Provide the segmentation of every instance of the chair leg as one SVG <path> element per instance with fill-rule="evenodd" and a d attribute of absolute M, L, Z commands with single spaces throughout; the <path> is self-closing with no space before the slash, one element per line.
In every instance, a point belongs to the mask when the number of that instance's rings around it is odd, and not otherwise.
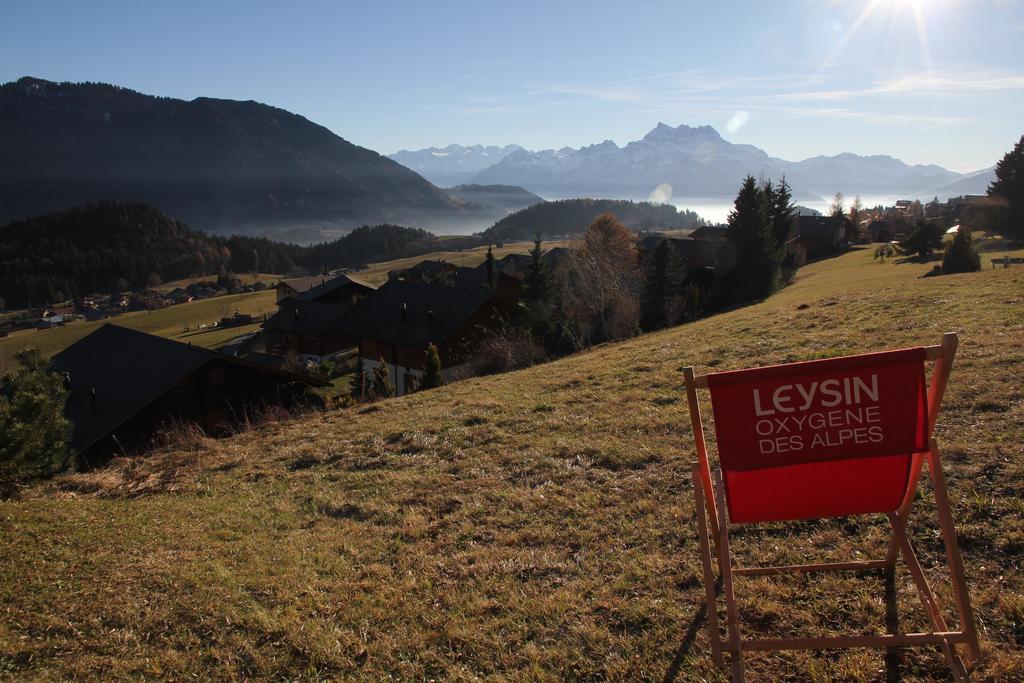
<path fill-rule="evenodd" d="M 893 540 L 899 547 L 913 579 L 923 606 L 934 629 L 939 632 L 945 632 L 949 630 L 941 611 L 941 606 L 937 598 L 932 592 L 911 544 L 906 534 L 907 523 L 897 518 L 897 513 L 890 513 L 889 518 L 893 528 Z M 965 666 L 957 651 L 954 644 L 944 641 L 941 648 L 955 680 L 959 681 L 970 679 Z"/>
<path fill-rule="evenodd" d="M 715 487 L 716 505 L 721 515 L 719 519 L 719 563 L 723 585 L 723 592 L 726 605 L 731 655 L 732 678 L 734 683 L 743 683 L 745 678 L 738 621 L 738 614 L 733 589 L 731 559 L 729 547 L 727 514 L 724 496 L 724 486 L 720 470 L 715 470 Z"/>
<path fill-rule="evenodd" d="M 968 636 L 967 644 L 972 660 L 980 659 L 981 653 L 961 557 L 954 524 L 936 439 L 932 439 L 929 457 L 929 469 L 948 561 L 955 596 L 961 623 L 961 630 Z"/>
<path fill-rule="evenodd" d="M 912 456 L 911 471 L 907 489 L 907 494 L 897 513 L 899 523 L 904 525 L 900 530 L 905 530 L 905 524 L 908 518 L 915 497 L 923 463 L 922 455 L 917 453 Z M 895 534 L 895 532 L 888 545 L 886 556 L 886 560 L 890 567 L 894 567 L 900 551 L 900 547 Z M 894 526 L 894 531 L 898 530 Z"/>
<path fill-rule="evenodd" d="M 702 562 L 709 637 L 711 645 L 713 661 L 717 667 L 724 667 L 724 662 L 722 656 L 715 587 L 715 578 L 712 568 L 709 548 L 710 542 L 705 505 L 705 498 L 702 479 L 700 475 L 699 464 L 695 463 L 693 467 L 694 501 L 697 513 L 698 529 L 698 540 Z"/>

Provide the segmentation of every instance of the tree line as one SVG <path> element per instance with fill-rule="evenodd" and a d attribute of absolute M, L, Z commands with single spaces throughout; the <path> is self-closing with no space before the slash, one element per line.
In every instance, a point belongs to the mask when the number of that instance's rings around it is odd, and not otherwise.
<path fill-rule="evenodd" d="M 790 280 L 801 263 L 801 256 L 788 245 L 794 229 L 795 211 L 787 181 L 759 183 L 748 176 L 741 185 L 728 221 L 727 239 L 717 247 L 707 247 L 710 257 L 695 262 L 690 254 L 685 254 L 668 238 L 646 251 L 639 250 L 636 236 L 612 213 L 602 213 L 592 222 L 564 262 L 554 266 L 545 261 L 541 234 L 537 233 L 523 287 L 525 303 L 529 312 L 532 338 L 554 356 L 598 343 L 615 340 L 693 320 L 720 309 L 764 298 Z"/>
<path fill-rule="evenodd" d="M 0 230 L 0 292 L 8 309 L 41 306 L 97 293 L 142 289 L 148 285 L 190 277 L 222 274 L 226 272 L 311 273 L 426 252 L 433 248 L 434 236 L 425 230 L 393 225 L 363 226 L 334 241 L 307 246 L 277 242 L 264 238 L 236 235 L 228 237 L 212 235 L 193 230 L 146 203 L 103 201 L 10 223 Z"/>
<path fill-rule="evenodd" d="M 578 198 L 538 203 L 508 215 L 480 234 L 481 239 L 486 243 L 529 240 L 538 233 L 543 237 L 581 233 L 588 226 L 595 216 L 606 212 L 614 214 L 622 223 L 635 230 L 662 228 L 684 228 L 697 227 L 703 223 L 702 219 L 693 211 L 681 210 L 670 204 L 659 204 L 623 200 Z"/>

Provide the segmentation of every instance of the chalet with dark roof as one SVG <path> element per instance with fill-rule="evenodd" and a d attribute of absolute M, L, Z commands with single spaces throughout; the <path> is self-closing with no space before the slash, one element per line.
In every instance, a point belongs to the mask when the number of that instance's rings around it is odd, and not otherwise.
<path fill-rule="evenodd" d="M 831 255 L 844 250 L 849 246 L 847 237 L 852 231 L 852 221 L 844 216 L 801 216 L 796 217 L 794 243 L 805 250 L 808 258 L 816 258 Z"/>
<path fill-rule="evenodd" d="M 275 286 L 278 304 L 288 299 L 300 299 L 306 301 L 314 301 L 344 303 L 352 303 L 359 298 L 366 295 L 374 290 L 375 286 L 353 275 L 343 273 L 338 275 L 328 276 L 315 276 L 287 279 L 281 281 Z"/>
<path fill-rule="evenodd" d="M 299 301 L 310 302 L 351 304 L 374 291 L 377 287 L 353 275 L 343 273 L 326 280 L 306 291 L 295 295 L 293 298 Z"/>
<path fill-rule="evenodd" d="M 533 258 L 528 254 L 508 254 L 500 259 L 496 259 L 495 266 L 498 272 L 515 278 L 518 280 L 524 280 Z M 482 269 L 486 269 L 486 262 L 477 267 Z"/>
<path fill-rule="evenodd" d="M 724 241 L 728 236 L 728 225 L 705 225 L 697 228 L 688 236 L 695 240 L 703 240 Z"/>
<path fill-rule="evenodd" d="M 282 301 L 277 312 L 263 323 L 264 341 L 267 352 L 280 355 L 297 354 L 301 359 L 318 362 L 357 345 L 358 340 L 342 331 L 342 320 L 353 304 L 325 301 L 306 301 L 301 296 Z"/>
<path fill-rule="evenodd" d="M 74 426 L 70 446 L 83 466 L 93 465 L 112 455 L 145 448 L 160 428 L 176 422 L 192 422 L 208 433 L 216 433 L 265 406 L 276 405 L 291 406 L 308 398 L 307 391 L 310 385 L 324 385 L 322 381 L 250 362 L 198 347 L 111 324 L 106 324 L 54 356 L 50 369 L 64 375 L 69 392 L 64 413 Z"/>
<path fill-rule="evenodd" d="M 573 251 L 573 249 L 566 247 L 554 247 L 544 252 L 542 259 L 549 270 L 560 267 L 567 262 Z"/>
<path fill-rule="evenodd" d="M 467 288 L 483 287 L 488 284 L 486 262 L 474 268 L 456 266 L 444 261 L 425 261 L 402 271 L 398 277 L 392 278 L 388 281 L 416 282 L 440 284 L 452 287 Z M 513 304 L 517 301 L 520 284 L 519 279 L 502 272 L 500 268 L 496 268 L 496 293 Z"/>
<path fill-rule="evenodd" d="M 353 306 L 343 320 L 342 330 L 358 340 L 359 355 L 368 376 L 382 358 L 386 362 L 391 380 L 400 395 L 408 392 L 412 380 L 421 377 L 425 365 L 427 348 L 431 343 L 437 347 L 445 373 L 450 376 L 471 360 L 480 340 L 503 325 L 518 322 L 523 315 L 514 302 L 492 291 L 486 284 L 486 274 L 477 269 L 459 268 L 450 280 L 438 282 L 391 280 L 373 294 Z"/>
<path fill-rule="evenodd" d="M 291 278 L 282 280 L 275 285 L 276 295 L 276 299 L 278 303 L 286 299 L 292 298 L 301 294 L 305 293 L 326 282 L 326 276 L 306 276 L 308 277 Z"/>
<path fill-rule="evenodd" d="M 451 274 L 460 269 L 458 265 L 442 260 L 423 260 L 413 266 L 391 270 L 387 273 L 389 281 L 393 280 L 422 281 L 428 282 L 446 278 Z"/>

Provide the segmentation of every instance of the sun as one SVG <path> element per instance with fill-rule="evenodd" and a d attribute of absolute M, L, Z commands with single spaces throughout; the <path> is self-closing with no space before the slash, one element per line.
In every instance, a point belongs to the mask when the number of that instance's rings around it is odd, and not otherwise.
<path fill-rule="evenodd" d="M 877 16 L 882 18 L 892 26 L 906 21 L 906 15 L 910 13 L 923 61 L 929 71 L 933 68 L 927 30 L 927 18 L 949 9 L 952 0 L 866 0 L 863 8 L 856 18 L 847 28 L 824 61 L 819 69 L 819 73 L 833 62 L 868 20 Z"/>

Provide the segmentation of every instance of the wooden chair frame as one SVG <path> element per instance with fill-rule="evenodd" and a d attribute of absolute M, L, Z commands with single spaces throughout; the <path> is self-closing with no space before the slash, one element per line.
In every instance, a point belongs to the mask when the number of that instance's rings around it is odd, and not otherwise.
<path fill-rule="evenodd" d="M 969 674 L 955 646 L 965 644 L 969 654 L 968 662 L 980 659 L 980 650 L 937 442 L 930 436 L 928 453 L 913 455 L 907 489 L 901 507 L 888 515 L 892 531 L 885 558 L 878 560 L 804 564 L 784 566 L 733 567 L 730 553 L 727 512 L 721 470 L 712 471 L 709 463 L 697 393 L 697 388 L 708 388 L 707 376 L 695 375 L 692 366 L 683 369 L 688 395 L 688 403 L 698 460 L 693 463 L 692 473 L 712 656 L 717 666 L 725 666 L 723 653 L 729 653 L 733 681 L 744 681 L 743 651 L 808 650 L 936 645 L 940 647 L 956 680 L 968 680 Z M 895 571 L 898 557 L 903 559 L 909 570 L 931 625 L 929 632 L 827 637 L 745 639 L 740 637 L 738 612 L 732 577 L 841 570 L 862 570 L 877 569 Z M 944 618 L 939 600 L 931 590 L 906 531 L 908 519 L 925 459 L 927 460 L 960 623 L 960 630 L 952 630 Z M 958 345 L 956 333 L 946 333 L 940 345 L 926 347 L 926 358 L 935 362 L 927 394 L 928 434 L 932 435 Z M 727 638 L 721 639 L 717 609 L 716 580 L 712 564 L 712 554 L 716 560 L 727 616 Z"/>

